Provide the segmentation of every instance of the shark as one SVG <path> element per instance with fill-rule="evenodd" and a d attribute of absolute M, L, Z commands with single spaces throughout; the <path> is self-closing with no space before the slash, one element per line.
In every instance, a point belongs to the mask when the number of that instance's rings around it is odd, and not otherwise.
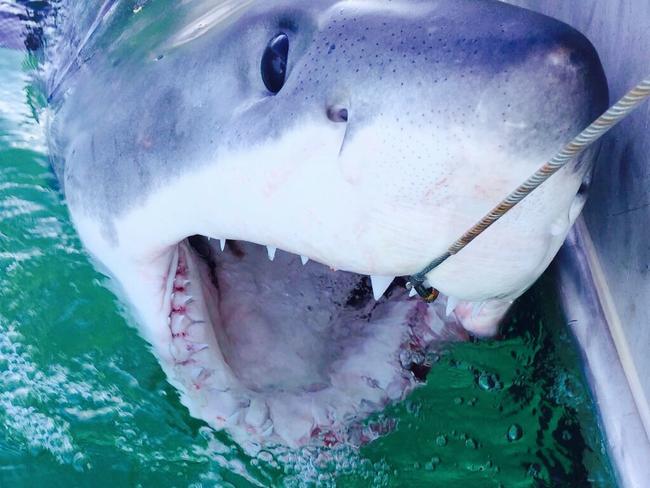
<path fill-rule="evenodd" d="M 428 284 L 443 293 L 435 303 L 426 303 L 405 288 L 406 277 L 419 271 L 608 106 L 607 83 L 597 52 L 582 34 L 557 20 L 494 0 L 315 0 L 150 2 L 63 2 L 45 32 L 50 34 L 42 77 L 48 100 L 46 117 L 50 157 L 73 222 L 86 249 L 115 284 L 189 413 L 242 442 L 298 446 L 370 441 L 386 429 L 362 420 L 404 397 L 429 377 L 431 353 L 447 341 L 494 336 L 511 304 L 531 286 L 550 264 L 584 205 L 598 147 L 588 149 L 463 250 L 426 275 Z"/>

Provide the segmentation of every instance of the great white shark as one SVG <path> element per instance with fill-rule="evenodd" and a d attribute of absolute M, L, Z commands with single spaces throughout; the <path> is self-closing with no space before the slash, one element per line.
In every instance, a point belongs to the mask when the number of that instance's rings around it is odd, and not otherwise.
<path fill-rule="evenodd" d="M 51 159 L 75 225 L 86 248 L 114 279 L 169 378 L 192 415 L 227 431 L 237 440 L 298 445 L 370 440 L 376 431 L 350 428 L 423 382 L 428 369 L 427 352 L 443 340 L 493 335 L 510 305 L 535 282 L 552 260 L 584 205 L 597 146 L 578 157 L 462 251 L 427 275 L 428 283 L 444 294 L 435 304 L 427 304 L 405 291 L 403 277 L 419 271 L 608 106 L 607 83 L 596 51 L 583 35 L 559 21 L 493 0 L 350 0 L 196 1 L 162 7 L 145 2 L 96 4 L 91 22 L 75 22 L 73 1 L 59 24 L 73 30 L 52 44 L 44 77 L 50 101 L 47 116 Z M 171 21 L 173 33 L 159 33 Z"/>

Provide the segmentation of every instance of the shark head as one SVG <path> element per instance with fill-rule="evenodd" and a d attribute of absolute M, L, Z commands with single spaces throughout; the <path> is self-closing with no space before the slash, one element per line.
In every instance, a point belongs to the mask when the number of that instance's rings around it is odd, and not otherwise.
<path fill-rule="evenodd" d="M 478 335 L 492 331 L 511 302 L 528 288 L 550 263 L 583 205 L 594 153 L 590 151 L 561 171 L 463 251 L 426 276 L 447 297 L 430 306 L 408 295 L 404 277 L 420 270 L 607 106 L 606 82 L 597 55 L 585 37 L 558 21 L 495 1 L 280 0 L 273 2 L 199 2 L 182 12 L 157 13 L 150 24 L 137 19 L 110 44 L 90 40 L 54 84 L 49 132 L 53 159 L 77 230 L 89 251 L 117 282 L 168 376 L 192 414 L 242 439 L 298 445 L 350 440 L 350 425 L 405 395 L 427 377 L 427 354 L 443 341 L 466 338 L 463 326 Z M 157 42 L 138 42 L 161 17 L 176 21 L 174 33 Z M 357 440 L 368 441 L 380 429 L 356 431 Z M 119 15 L 109 10 L 102 29 L 107 30 Z"/>

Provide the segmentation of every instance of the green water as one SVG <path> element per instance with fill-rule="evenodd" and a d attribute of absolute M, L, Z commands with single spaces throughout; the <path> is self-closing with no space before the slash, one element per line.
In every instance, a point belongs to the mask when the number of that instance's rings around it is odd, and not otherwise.
<path fill-rule="evenodd" d="M 381 415 L 397 419 L 396 431 L 356 451 L 352 449 L 287 451 L 279 448 L 266 450 L 252 460 L 236 444 L 188 415 L 148 348 L 105 285 L 107 279 L 94 270 L 75 235 L 46 158 L 44 139 L 32 113 L 42 102 L 30 88 L 28 75 L 33 66 L 24 54 L 0 49 L 0 486 L 95 486 L 334 486 L 554 487 L 615 486 L 577 351 L 558 310 L 552 288 L 543 280 L 520 302 L 499 340 L 450 345 L 433 367 L 427 385 Z"/>

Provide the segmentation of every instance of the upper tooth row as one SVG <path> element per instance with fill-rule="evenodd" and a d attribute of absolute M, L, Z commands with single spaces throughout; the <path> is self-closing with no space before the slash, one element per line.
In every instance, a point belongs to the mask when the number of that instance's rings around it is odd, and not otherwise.
<path fill-rule="evenodd" d="M 391 276 L 371 275 L 370 278 L 373 290 L 373 295 L 375 300 L 379 300 L 384 294 L 394 280 L 396 276 Z M 277 248 L 272 246 L 266 246 L 269 260 L 273 261 L 277 252 Z M 226 239 L 219 239 L 221 250 L 225 250 Z M 301 255 L 300 257 L 303 265 L 307 264 L 309 260 L 308 257 Z M 412 297 L 416 296 L 416 291 L 412 289 L 409 296 Z"/>
<path fill-rule="evenodd" d="M 270 246 L 266 246 L 269 260 L 274 261 L 277 249 L 278 248 Z M 220 243 L 220 247 L 221 251 L 224 251 L 228 239 L 218 239 Z M 301 255 L 300 257 L 303 265 L 305 265 L 309 262 L 309 258 L 305 256 Z M 209 240 L 213 240 L 210 237 Z"/>

